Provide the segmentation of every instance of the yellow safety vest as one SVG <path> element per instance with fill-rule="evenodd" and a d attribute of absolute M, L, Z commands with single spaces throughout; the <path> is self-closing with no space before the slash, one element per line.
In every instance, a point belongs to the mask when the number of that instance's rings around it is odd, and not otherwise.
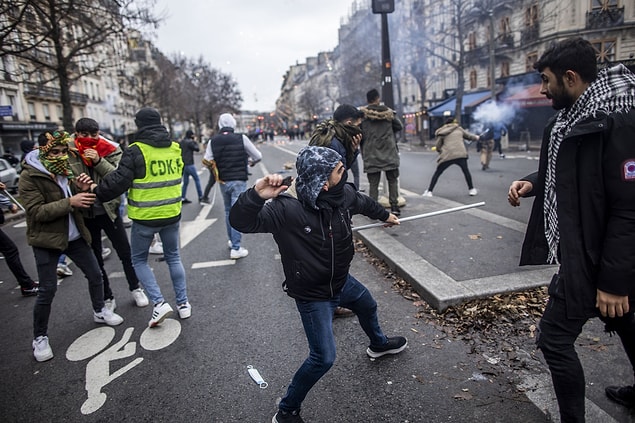
<path fill-rule="evenodd" d="M 141 142 L 135 142 L 130 145 L 136 145 L 143 155 L 146 168 L 145 177 L 141 179 L 134 179 L 128 194 L 128 216 L 134 220 L 154 220 L 171 218 L 180 215 L 182 205 L 181 190 L 183 165 L 179 143 L 173 142 L 169 148 L 157 148 Z"/>

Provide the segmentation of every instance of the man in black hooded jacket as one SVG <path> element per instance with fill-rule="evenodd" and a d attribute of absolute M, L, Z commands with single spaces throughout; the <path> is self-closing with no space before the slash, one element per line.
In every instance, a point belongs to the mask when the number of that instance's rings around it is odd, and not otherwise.
<path fill-rule="evenodd" d="M 302 402 L 312 387 L 333 365 L 336 353 L 332 322 L 335 308 L 341 305 L 352 310 L 358 317 L 360 325 L 370 339 L 367 355 L 374 358 L 389 354 L 396 354 L 404 350 L 408 341 L 403 337 L 386 337 L 380 328 L 377 316 L 377 304 L 368 290 L 348 272 L 354 253 L 351 220 L 352 214 L 361 214 L 386 222 L 388 226 L 399 224 L 399 219 L 369 197 L 357 192 L 352 184 L 346 184 L 346 172 L 340 155 L 330 148 L 311 146 L 300 151 L 296 164 L 298 177 L 290 187 L 282 184 L 282 175 L 268 175 L 257 181 L 254 187 L 241 194 L 230 213 L 230 223 L 243 233 L 272 233 L 280 251 L 285 277 L 283 288 L 295 301 L 302 320 L 310 351 L 309 356 L 295 374 L 286 394 L 281 401 L 273 422 L 303 422 L 299 414 Z"/>

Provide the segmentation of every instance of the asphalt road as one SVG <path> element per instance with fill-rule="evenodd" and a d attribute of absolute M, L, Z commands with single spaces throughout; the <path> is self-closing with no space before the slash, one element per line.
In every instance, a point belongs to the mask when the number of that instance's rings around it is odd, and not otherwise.
<path fill-rule="evenodd" d="M 243 246 L 251 251 L 248 257 L 235 261 L 229 260 L 222 202 L 218 189 L 212 205 L 203 207 L 195 203 L 183 206 L 182 255 L 188 278 L 188 292 L 193 311 L 190 320 L 171 319 L 158 329 L 147 330 L 151 308 L 136 309 L 127 288 L 115 253 L 105 262 L 124 324 L 114 328 L 98 326 L 93 321 L 85 279 L 74 265 L 75 274 L 60 283 L 51 316 L 49 335 L 55 358 L 45 363 L 36 363 L 31 352 L 32 314 L 33 298 L 22 298 L 4 262 L 0 260 L 0 318 L 4 323 L 1 328 L 0 371 L 4 378 L 0 390 L 0 422 L 62 421 L 69 422 L 151 422 L 178 421 L 201 422 L 269 422 L 276 409 L 276 404 L 308 350 L 294 302 L 281 291 L 282 271 L 275 243 L 269 234 L 244 235 Z M 414 316 L 416 308 L 391 288 L 390 281 L 359 254 L 353 262 L 352 271 L 371 291 L 378 302 L 381 326 L 388 335 L 400 334 L 408 337 L 409 346 L 401 355 L 372 360 L 365 355 L 367 341 L 355 318 L 335 320 L 334 329 L 338 344 L 338 358 L 332 370 L 312 389 L 303 406 L 303 418 L 308 422 L 530 422 L 550 421 L 541 404 L 517 387 L 519 376 L 505 371 L 468 347 Z M 423 192 L 432 172 L 434 155 L 425 152 L 403 151 L 402 189 Z M 252 182 L 265 172 L 285 171 L 303 142 L 260 145 L 266 159 L 253 169 Z M 482 199 L 499 195 L 498 190 L 509 183 L 508 176 L 525 170 L 516 162 L 500 160 L 500 166 L 510 166 L 503 177 L 493 171 L 481 176 L 472 171 Z M 19 246 L 26 269 L 35 269 L 32 254 L 25 241 L 23 219 L 2 227 Z M 451 183 L 454 175 L 449 170 L 442 178 L 434 194 L 458 201 L 465 201 L 466 189 Z M 170 285 L 166 264 L 152 256 L 152 264 L 166 299 L 174 305 L 174 294 Z M 590 391 L 616 421 L 631 421 L 631 416 L 601 398 L 599 387 Z M 610 356 L 613 379 L 629 376 L 623 357 Z M 257 368 L 269 387 L 262 389 L 249 378 L 248 365 Z M 519 212 L 500 206 L 500 215 L 521 219 L 516 213 L 528 213 L 528 207 Z M 592 382 L 607 376 L 599 367 L 590 371 Z M 543 382 L 545 370 L 530 375 Z M 437 250 L 450 250 L 441 243 L 432 243 Z M 190 183 L 190 198 L 194 198 L 194 186 Z M 209 174 L 202 173 L 203 184 Z"/>

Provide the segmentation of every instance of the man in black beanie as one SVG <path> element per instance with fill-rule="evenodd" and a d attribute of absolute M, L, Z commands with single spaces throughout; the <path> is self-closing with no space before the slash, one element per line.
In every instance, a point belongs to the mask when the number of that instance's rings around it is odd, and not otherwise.
<path fill-rule="evenodd" d="M 165 260 L 167 264 L 175 293 L 178 312 L 182 320 L 191 317 L 191 307 L 188 301 L 185 272 L 181 260 L 179 250 L 179 224 L 181 216 L 181 181 L 183 169 L 180 144 L 171 141 L 167 129 L 162 125 L 159 112 L 153 108 L 143 108 L 135 115 L 135 122 L 138 128 L 134 141 L 124 152 L 118 168 L 104 177 L 98 185 L 92 184 L 91 189 L 102 202 L 112 200 L 128 190 L 128 215 L 133 222 L 131 230 L 131 239 L 132 261 L 135 271 L 154 307 L 149 327 L 155 327 L 173 312 L 172 307 L 165 301 L 153 272 L 148 263 L 149 248 L 156 232 L 160 236 L 163 246 Z M 85 173 L 78 179 L 83 180 Z"/>

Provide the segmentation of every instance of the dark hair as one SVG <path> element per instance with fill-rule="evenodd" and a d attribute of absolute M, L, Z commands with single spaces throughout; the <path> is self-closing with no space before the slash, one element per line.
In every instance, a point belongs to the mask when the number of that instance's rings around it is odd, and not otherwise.
<path fill-rule="evenodd" d="M 334 111 L 333 115 L 333 119 L 338 122 L 342 122 L 348 119 L 359 119 L 364 117 L 364 113 L 355 107 L 351 105 L 347 104 L 342 104 Z"/>
<path fill-rule="evenodd" d="M 597 54 L 595 48 L 588 41 L 578 37 L 564 40 L 553 45 L 546 50 L 534 65 L 534 69 L 541 72 L 548 67 L 560 81 L 567 70 L 571 70 L 579 74 L 583 81 L 589 83 L 594 81 L 597 76 Z"/>
<path fill-rule="evenodd" d="M 84 132 L 93 133 L 99 131 L 99 126 L 98 122 L 93 119 L 89 118 L 80 118 L 75 124 L 75 132 Z"/>
<path fill-rule="evenodd" d="M 194 132 L 191 130 L 187 130 L 185 134 L 185 138 L 192 138 L 194 136 Z"/>
<path fill-rule="evenodd" d="M 367 92 L 366 96 L 368 104 L 369 103 L 371 103 L 375 101 L 380 97 L 379 92 L 375 89 L 371 89 L 371 90 Z"/>
<path fill-rule="evenodd" d="M 47 134 L 50 132 L 43 132 L 38 135 L 38 144 L 40 147 L 45 146 L 48 142 Z"/>
<path fill-rule="evenodd" d="M 445 124 L 448 124 L 457 123 L 454 117 L 450 117 L 446 119 Z"/>

